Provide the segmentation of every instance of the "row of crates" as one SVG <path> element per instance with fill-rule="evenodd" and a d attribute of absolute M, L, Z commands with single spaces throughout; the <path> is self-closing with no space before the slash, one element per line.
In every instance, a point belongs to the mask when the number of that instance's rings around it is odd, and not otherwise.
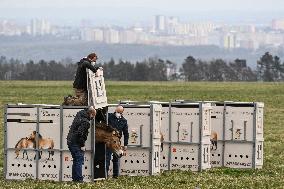
<path fill-rule="evenodd" d="M 160 117 L 161 122 L 156 122 L 155 128 L 159 127 L 160 135 L 163 139 L 160 148 L 160 152 L 153 150 L 147 151 L 156 155 L 147 156 L 153 163 L 159 156 L 160 170 L 184 170 L 199 171 L 215 167 L 248 168 L 262 168 L 263 162 L 263 112 L 264 104 L 259 102 L 194 102 L 186 101 L 164 102 L 150 102 L 150 104 L 130 101 L 119 102 L 124 106 L 124 117 L 128 120 L 129 132 L 130 136 L 127 155 L 121 159 L 121 175 L 149 175 L 158 173 L 157 168 L 149 165 L 145 166 L 140 160 L 150 146 L 151 140 L 158 140 L 153 138 L 153 126 L 151 121 L 156 117 Z M 153 104 L 160 106 L 161 111 L 151 111 Z M 109 105 L 109 112 L 113 112 L 117 104 Z M 145 171 L 147 166 L 149 170 Z"/>
<path fill-rule="evenodd" d="M 146 103 L 120 102 L 124 107 L 124 116 L 128 122 L 130 136 L 127 154 L 120 159 L 120 175 L 138 176 L 157 175 L 163 170 L 173 170 L 177 169 L 184 170 L 199 171 L 215 167 L 248 168 L 261 168 L 263 164 L 263 103 L 225 102 L 198 102 L 177 101 L 173 102 L 156 102 Z M 69 128 L 75 116 L 83 107 L 70 107 L 35 105 L 7 105 L 5 109 L 5 129 L 4 149 L 5 153 L 4 172 L 6 179 L 24 179 L 28 178 L 44 180 L 71 181 L 71 174 L 72 158 L 67 146 L 66 139 Z M 86 143 L 86 151 L 83 169 L 84 181 L 91 181 L 97 178 L 105 178 L 105 150 L 103 144 L 95 144 L 94 127 L 92 127 Z M 37 138 L 37 145 L 28 141 L 29 137 L 35 133 Z M 117 104 L 113 104 L 108 106 L 108 112 L 113 112 Z M 40 145 L 39 136 L 46 142 Z"/>

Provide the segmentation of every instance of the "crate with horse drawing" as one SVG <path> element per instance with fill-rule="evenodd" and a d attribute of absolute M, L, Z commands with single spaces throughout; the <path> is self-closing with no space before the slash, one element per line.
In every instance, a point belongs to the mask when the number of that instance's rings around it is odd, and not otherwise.
<path fill-rule="evenodd" d="M 161 153 L 161 170 L 172 170 L 177 169 L 184 170 L 199 171 L 210 168 L 210 142 L 211 122 L 210 118 L 211 114 L 211 105 L 207 103 L 194 103 L 168 102 L 166 103 L 162 103 L 162 122 L 161 131 L 164 139 L 163 143 L 163 147 Z"/>
<path fill-rule="evenodd" d="M 211 140 L 212 144 L 211 149 L 211 163 L 213 167 L 218 167 L 222 166 L 234 168 L 261 168 L 263 164 L 263 112 L 264 104 L 259 102 L 226 102 L 222 103 L 218 102 L 216 103 L 212 103 L 213 110 L 212 117 L 212 125 Z"/>
<path fill-rule="evenodd" d="M 4 144 L 5 159 L 4 162 L 4 174 L 6 179 L 28 179 L 26 178 L 43 180 L 66 181 L 71 180 L 72 164 L 72 159 L 67 144 L 66 138 L 71 124 L 77 113 L 85 107 L 66 107 L 55 105 L 6 105 L 5 109 L 4 122 L 5 131 Z M 105 178 L 105 167 L 103 166 L 105 161 L 104 154 L 104 145 L 96 144 L 94 133 L 95 128 L 91 126 L 86 144 L 86 148 L 85 159 L 83 169 L 84 181 L 91 181 L 96 178 Z M 100 155 L 102 151 L 104 155 Z M 95 155 L 99 153 L 99 157 Z M 96 166 L 96 164 L 100 164 L 100 166 Z"/>
<path fill-rule="evenodd" d="M 161 123 L 161 105 L 155 104 L 123 104 L 124 110 L 123 116 L 125 117 L 128 123 L 129 138 L 128 147 L 126 155 L 121 158 L 120 163 L 120 174 L 123 175 L 136 176 L 141 175 L 145 176 L 150 175 L 155 175 L 160 173 L 160 161 L 161 139 L 160 131 Z M 109 112 L 112 113 L 114 112 L 117 105 L 109 105 Z M 110 174 L 112 174 L 112 170 L 110 168 Z M 112 169 L 112 163 L 110 167 Z"/>

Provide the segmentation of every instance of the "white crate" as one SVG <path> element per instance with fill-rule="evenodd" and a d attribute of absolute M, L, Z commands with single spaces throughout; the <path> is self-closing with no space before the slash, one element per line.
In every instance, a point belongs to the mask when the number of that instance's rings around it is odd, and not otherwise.
<path fill-rule="evenodd" d="M 234 168 L 261 168 L 263 164 L 263 110 L 264 104 L 258 102 L 254 103 L 246 102 L 227 102 L 223 103 L 212 103 L 213 107 L 212 120 L 212 134 L 214 131 L 217 136 L 217 149 L 215 144 L 211 148 L 211 161 L 212 167 L 218 167 L 222 166 Z"/>
<path fill-rule="evenodd" d="M 77 113 L 85 107 L 69 107 L 38 105 L 7 105 L 5 109 L 4 124 L 5 129 L 4 146 L 4 150 L 5 154 L 4 158 L 4 174 L 6 179 L 19 179 L 23 180 L 28 178 L 44 180 L 65 181 L 71 180 L 71 171 L 72 159 L 67 144 L 67 135 L 70 127 Z M 84 181 L 91 181 L 95 176 L 104 178 L 105 167 L 95 169 L 101 173 L 94 172 L 94 151 L 95 147 L 94 130 L 92 126 L 89 130 L 89 134 L 86 143 L 87 150 L 85 154 L 85 160 L 83 168 Z M 21 140 L 29 140 L 32 133 L 36 133 L 36 138 L 35 142 L 29 142 L 27 146 L 19 145 Z M 15 152 L 18 148 L 20 150 L 17 159 Z M 45 142 L 42 146 L 41 143 L 40 134 Z"/>
<path fill-rule="evenodd" d="M 154 175 L 160 173 L 160 152 L 161 144 L 160 140 L 161 114 L 161 105 L 153 104 L 149 105 L 132 105 L 122 104 L 124 108 L 124 112 L 123 115 L 128 122 L 129 138 L 128 148 L 127 151 L 127 155 L 122 157 L 120 161 L 120 174 L 123 175 L 135 176 L 142 175 Z M 110 105 L 109 110 L 112 113 L 117 105 Z M 111 164 L 109 173 L 112 174 L 112 164 Z"/>
<path fill-rule="evenodd" d="M 176 102 L 174 103 L 163 103 L 162 122 L 162 128 L 161 128 L 164 138 L 163 149 L 161 153 L 161 170 L 169 170 L 176 169 L 198 171 L 210 168 L 210 151 L 211 113 L 211 105 L 207 103 L 184 103 Z"/>

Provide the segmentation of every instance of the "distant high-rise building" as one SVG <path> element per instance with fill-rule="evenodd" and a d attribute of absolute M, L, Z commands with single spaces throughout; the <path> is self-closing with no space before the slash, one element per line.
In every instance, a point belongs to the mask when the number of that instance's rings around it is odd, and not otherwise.
<path fill-rule="evenodd" d="M 46 35 L 51 33 L 51 26 L 50 22 L 46 21 L 48 20 L 43 19 L 39 20 L 40 19 L 32 19 L 30 25 L 30 27 L 28 27 L 27 32 L 31 35 L 35 36 L 42 35 Z"/>
<path fill-rule="evenodd" d="M 276 19 L 272 21 L 272 29 L 279 30 L 284 30 L 284 19 Z"/>
<path fill-rule="evenodd" d="M 228 33 L 230 34 L 226 34 L 223 38 L 223 47 L 227 49 L 232 49 L 237 47 L 236 40 L 236 35 L 233 33 Z"/>
<path fill-rule="evenodd" d="M 104 42 L 109 43 L 117 43 L 121 42 L 119 40 L 119 31 L 118 31 L 114 29 L 108 29 L 104 30 Z"/>
<path fill-rule="evenodd" d="M 158 33 L 160 32 L 164 32 L 166 29 L 166 17 L 162 15 L 157 15 L 155 16 L 154 25 L 154 31 Z"/>

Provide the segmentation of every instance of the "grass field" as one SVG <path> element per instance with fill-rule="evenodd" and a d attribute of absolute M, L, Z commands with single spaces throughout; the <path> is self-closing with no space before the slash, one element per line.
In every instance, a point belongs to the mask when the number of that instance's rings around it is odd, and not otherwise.
<path fill-rule="evenodd" d="M 262 170 L 242 170 L 222 168 L 216 168 L 198 173 L 175 171 L 165 172 L 159 176 L 143 177 L 121 177 L 116 180 L 111 179 L 90 184 L 85 183 L 81 184 L 77 184 L 70 182 L 64 182 L 60 183 L 43 181 L 6 181 L 3 176 L 3 148 L 1 152 L 0 171 L 2 173 L 0 179 L 0 188 L 101 188 L 156 188 L 205 188 L 284 188 L 284 83 L 224 83 L 202 82 L 190 83 L 176 82 L 107 82 L 107 93 L 109 102 L 116 102 L 119 100 L 160 100 L 167 101 L 177 99 L 204 100 L 218 100 L 222 101 L 226 100 L 241 101 L 260 101 L 265 103 L 264 122 L 265 141 L 264 148 L 264 165 Z M 66 94 L 72 94 L 72 82 L 68 81 L 0 81 L 0 111 L 1 131 L 0 129 L 1 144 L 3 147 L 3 113 L 4 105 L 8 103 L 29 103 L 60 104 L 63 98 Z"/>

